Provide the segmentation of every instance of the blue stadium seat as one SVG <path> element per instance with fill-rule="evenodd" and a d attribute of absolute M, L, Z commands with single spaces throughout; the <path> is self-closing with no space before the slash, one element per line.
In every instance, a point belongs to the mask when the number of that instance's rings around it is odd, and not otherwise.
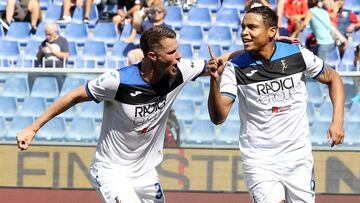
<path fill-rule="evenodd" d="M 227 120 L 234 120 L 239 122 L 240 124 L 239 105 L 238 100 L 236 99 L 233 104 L 231 109 L 227 117 Z"/>
<path fill-rule="evenodd" d="M 312 125 L 310 131 L 310 135 L 311 141 L 313 146 L 325 146 L 330 145 L 327 140 L 327 132 L 329 128 L 330 124 L 330 121 L 321 121 L 315 120 Z"/>
<path fill-rule="evenodd" d="M 4 140 L 6 135 L 7 135 L 7 130 L 5 125 L 5 121 L 3 117 L 0 117 L 0 140 Z"/>
<path fill-rule="evenodd" d="M 202 8 L 206 8 L 210 9 L 212 13 L 216 13 L 219 9 L 221 6 L 221 1 L 219 0 L 197 0 L 196 8 L 197 7 Z"/>
<path fill-rule="evenodd" d="M 63 96 L 67 93 L 76 88 L 80 86 L 84 86 L 85 85 L 87 81 L 83 78 L 70 77 L 66 77 L 63 84 L 62 85 L 60 93 L 60 96 Z"/>
<path fill-rule="evenodd" d="M 210 10 L 207 8 L 192 7 L 189 12 L 188 15 L 188 19 L 187 24 L 190 25 L 197 26 L 201 26 L 205 31 L 210 29 L 211 25 L 212 25 L 211 18 Z"/>
<path fill-rule="evenodd" d="M 191 123 L 195 116 L 195 105 L 193 101 L 189 99 L 185 100 L 181 99 L 176 99 L 173 104 L 172 106 L 172 110 L 173 109 L 177 119 L 183 120 L 186 122 L 187 122 Z"/>
<path fill-rule="evenodd" d="M 111 22 L 105 23 L 101 22 L 97 24 L 96 25 L 93 34 L 93 40 L 96 41 L 100 41 L 105 42 L 108 47 L 113 47 L 114 44 L 118 38 L 118 35 L 116 26 Z"/>
<path fill-rule="evenodd" d="M 64 118 L 60 117 L 57 117 L 53 118 L 48 122 L 38 131 L 36 136 L 35 137 L 35 141 L 44 141 L 59 142 L 63 141 L 66 135 L 66 127 Z"/>
<path fill-rule="evenodd" d="M 127 59 L 127 55 L 129 51 L 136 48 L 136 46 L 132 43 L 128 43 L 121 41 L 119 41 L 115 43 L 111 53 L 111 57 L 109 57 L 113 60 L 120 60 Z"/>
<path fill-rule="evenodd" d="M 204 100 L 204 90 L 201 83 L 202 82 L 196 81 L 192 82 L 190 82 L 186 83 L 178 96 L 178 99 L 190 99 L 194 101 L 196 105 L 200 105 Z"/>
<path fill-rule="evenodd" d="M 5 137 L 5 140 L 14 141 L 16 140 L 16 133 L 23 129 L 23 128 L 28 127 L 31 123 L 32 125 L 33 119 L 34 121 L 33 117 L 25 116 L 15 116 L 10 123 L 10 127 L 9 128 L 8 133 Z"/>
<path fill-rule="evenodd" d="M 48 9 L 45 16 L 45 22 L 51 22 L 56 21 L 60 19 L 63 11 L 62 11 L 63 9 L 62 4 L 57 4 L 57 3 L 53 2 L 55 3 L 49 5 Z M 62 3 L 62 1 L 60 2 Z"/>
<path fill-rule="evenodd" d="M 82 117 L 91 118 L 95 119 L 96 122 L 101 122 L 103 117 L 103 104 L 101 103 L 99 104 L 95 102 L 86 102 L 81 104 L 79 109 L 80 109 L 79 113 Z"/>
<path fill-rule="evenodd" d="M 318 117 L 317 120 L 322 121 L 330 121 L 332 120 L 332 116 L 333 110 L 332 103 L 328 101 L 325 101 L 319 108 L 319 112 L 320 112 Z"/>
<path fill-rule="evenodd" d="M 106 46 L 104 42 L 98 41 L 86 41 L 85 44 L 83 51 L 83 54 L 81 59 L 86 60 L 92 60 L 96 61 L 98 65 L 103 65 L 105 64 L 106 56 Z"/>
<path fill-rule="evenodd" d="M 105 63 L 105 67 L 109 69 L 122 68 L 127 66 L 128 64 L 127 59 L 122 59 L 120 60 L 107 60 Z"/>
<path fill-rule="evenodd" d="M 12 77 L 5 80 L 4 88 L 1 94 L 3 96 L 14 97 L 18 99 L 19 100 L 23 100 L 27 95 L 28 97 L 30 93 L 29 86 L 28 82 L 26 78 L 16 78 Z"/>
<path fill-rule="evenodd" d="M 90 13 L 89 22 L 90 20 L 89 27 L 91 28 L 95 27 L 95 23 L 96 23 L 99 17 L 98 10 L 95 4 L 92 4 Z M 80 7 L 76 7 L 73 14 L 72 22 L 75 23 L 83 23 L 84 9 L 84 7 L 78 8 Z"/>
<path fill-rule="evenodd" d="M 58 80 L 54 77 L 37 77 L 34 82 L 33 87 L 32 85 L 31 96 L 34 97 L 43 97 L 47 99 L 47 101 L 53 101 L 59 94 L 59 89 L 57 81 Z"/>
<path fill-rule="evenodd" d="M 225 8 L 237 8 L 241 11 L 243 11 L 245 7 L 245 0 L 223 0 L 222 7 Z"/>
<path fill-rule="evenodd" d="M 348 71 L 352 71 L 354 64 L 355 48 L 355 46 L 351 46 L 347 47 L 341 60 L 341 65 L 344 65 L 346 69 L 344 70 Z"/>
<path fill-rule="evenodd" d="M 30 96 L 25 98 L 20 113 L 21 116 L 26 116 L 37 117 L 41 115 L 46 109 L 46 102 L 45 98 L 41 97 L 30 97 Z"/>
<path fill-rule="evenodd" d="M 360 2 L 357 0 L 346 0 L 344 3 L 344 9 L 348 9 L 354 11 L 358 11 L 359 13 L 360 9 Z"/>
<path fill-rule="evenodd" d="M 236 32 L 239 30 L 240 22 L 240 17 L 237 9 L 235 8 L 222 8 L 218 11 L 216 19 L 216 25 L 225 26 L 231 27 L 232 31 Z"/>
<path fill-rule="evenodd" d="M 5 66 L 5 63 L 9 63 L 10 66 L 14 64 L 18 59 L 20 55 L 20 51 L 18 43 L 16 41 L 12 41 L 0 39 L 0 45 L 1 43 L 0 50 L 0 66 Z"/>
<path fill-rule="evenodd" d="M 41 44 L 41 42 L 40 41 L 36 41 L 30 40 L 27 44 L 23 55 L 24 56 L 20 57 L 16 65 L 16 67 L 33 67 L 37 66 L 37 53 Z"/>
<path fill-rule="evenodd" d="M 229 48 L 229 52 L 235 52 L 233 51 L 243 50 L 244 49 L 244 45 L 242 44 L 231 44 Z"/>
<path fill-rule="evenodd" d="M 200 48 L 200 47 L 203 42 L 203 37 L 204 35 L 201 26 L 184 25 L 181 29 L 179 35 L 179 41 L 180 43 L 191 44 L 195 49 Z"/>
<path fill-rule="evenodd" d="M 213 145 L 216 137 L 215 132 L 215 126 L 208 120 L 199 120 L 197 119 L 193 121 L 189 136 L 188 136 L 186 140 L 186 144 L 193 145 Z"/>
<path fill-rule="evenodd" d="M 240 26 L 239 29 L 236 35 L 235 40 L 235 44 L 239 45 L 243 45 L 243 42 L 241 36 L 242 29 Z"/>
<path fill-rule="evenodd" d="M 6 37 L 6 39 L 16 41 L 22 46 L 25 46 L 29 40 L 30 38 L 30 29 L 31 27 L 29 22 L 14 22 L 12 23 L 11 23 L 8 31 Z"/>
<path fill-rule="evenodd" d="M 36 41 L 44 41 L 42 40 L 46 39 L 46 35 L 44 30 L 45 24 L 45 22 L 40 22 L 37 27 L 37 30 L 35 35 L 33 35 L 32 39 Z"/>
<path fill-rule="evenodd" d="M 200 107 L 200 111 L 199 112 L 196 116 L 197 119 L 208 120 L 210 120 L 209 112 L 208 110 L 208 106 L 207 102 L 203 102 Z"/>
<path fill-rule="evenodd" d="M 201 59 L 208 60 L 210 59 L 210 55 L 208 49 L 208 44 L 203 43 L 200 47 L 199 52 L 198 52 L 199 54 L 198 58 Z M 222 47 L 220 45 L 216 44 L 212 45 L 211 45 L 214 51 L 214 52 L 217 57 L 221 56 L 222 52 Z"/>
<path fill-rule="evenodd" d="M 351 44 L 353 46 L 358 46 L 356 45 L 360 44 L 360 30 L 357 30 L 357 31 L 353 33 L 353 40 Z"/>
<path fill-rule="evenodd" d="M 360 140 L 359 131 L 360 121 L 354 121 L 352 122 L 345 122 L 344 124 L 345 132 L 345 136 L 344 145 L 346 146 L 350 146 L 359 147 L 360 145 Z"/>
<path fill-rule="evenodd" d="M 240 125 L 241 125 L 239 121 L 231 120 L 227 120 L 222 124 L 220 126 L 220 133 L 217 137 L 215 141 L 216 145 L 234 146 L 233 147 L 240 145 L 239 144 L 239 139 L 240 129 Z"/>
<path fill-rule="evenodd" d="M 226 26 L 212 26 L 210 30 L 209 30 L 207 42 L 211 44 L 217 44 L 221 45 L 223 49 L 229 49 L 229 47 L 232 43 L 232 35 L 230 27 Z"/>
<path fill-rule="evenodd" d="M 40 2 L 40 8 L 42 11 L 47 10 L 48 6 L 53 2 L 50 0 L 40 0 L 39 4 Z"/>
<path fill-rule="evenodd" d="M 7 120 L 12 120 L 15 115 L 17 115 L 17 105 L 16 98 L 14 97 L 10 97 L 0 96 L 0 107 L 1 111 L 0 112 L 0 116 L 4 117 Z"/>
<path fill-rule="evenodd" d="M 308 80 L 307 80 L 306 84 L 308 96 L 308 100 L 312 102 L 317 107 L 321 105 L 324 100 L 323 94 L 322 93 L 321 88 L 319 83 Z"/>
<path fill-rule="evenodd" d="M 349 113 L 349 115 L 348 120 L 351 121 L 360 121 L 360 102 L 356 102 L 352 103 Z"/>
<path fill-rule="evenodd" d="M 78 55 L 76 43 L 74 42 L 68 42 L 69 54 L 70 55 L 67 62 L 69 64 L 74 64 L 74 62 Z"/>
<path fill-rule="evenodd" d="M 325 59 L 325 62 L 331 66 L 335 69 L 337 69 L 337 68 L 340 63 L 340 54 L 338 48 L 335 48 L 334 50 L 330 52 L 329 56 Z"/>
<path fill-rule="evenodd" d="M 85 60 L 81 58 L 76 58 L 74 62 L 74 68 L 79 69 L 84 69 L 82 68 L 88 69 L 86 68 L 93 69 L 98 67 L 98 63 L 94 60 L 91 59 Z"/>
<path fill-rule="evenodd" d="M 88 28 L 86 24 L 84 23 L 80 24 L 72 23 L 68 23 L 65 29 L 64 35 L 67 40 L 70 41 L 76 42 L 78 46 L 83 46 L 86 41 L 88 37 Z"/>
<path fill-rule="evenodd" d="M 0 39 L 4 37 L 5 35 L 2 25 L 0 25 Z"/>
<path fill-rule="evenodd" d="M 181 7 L 175 6 L 168 6 L 166 7 L 167 11 L 167 14 L 165 18 L 165 23 L 172 26 L 177 30 L 180 30 L 183 24 L 183 12 Z"/>
<path fill-rule="evenodd" d="M 278 30 L 280 36 L 289 36 L 290 34 L 287 27 L 279 27 Z"/>
<path fill-rule="evenodd" d="M 315 112 L 314 106 L 312 102 L 310 101 L 308 101 L 307 104 L 307 114 L 308 120 L 310 125 L 312 125 L 312 124 L 314 121 L 316 117 Z"/>
<path fill-rule="evenodd" d="M 352 98 L 354 98 L 357 93 L 357 88 L 355 84 L 351 84 L 347 83 L 344 82 L 345 98 L 345 106 L 348 107 L 350 106 L 352 102 Z"/>
<path fill-rule="evenodd" d="M 0 11 L 5 11 L 6 9 L 7 1 L 5 0 L 0 0 Z"/>
<path fill-rule="evenodd" d="M 129 23 L 125 23 L 125 25 L 124 25 L 120 36 L 120 40 L 123 40 L 127 38 L 131 35 L 132 29 L 132 25 Z"/>
<path fill-rule="evenodd" d="M 72 122 L 70 128 L 70 129 L 65 139 L 68 142 L 78 142 L 91 143 L 95 142 L 96 136 L 97 138 L 96 126 L 94 121 L 92 118 L 76 117 L 75 117 Z"/>
<path fill-rule="evenodd" d="M 193 59 L 194 55 L 194 53 L 193 48 L 191 44 L 187 44 L 181 43 L 179 45 L 179 50 L 181 54 L 183 60 L 184 59 Z"/>

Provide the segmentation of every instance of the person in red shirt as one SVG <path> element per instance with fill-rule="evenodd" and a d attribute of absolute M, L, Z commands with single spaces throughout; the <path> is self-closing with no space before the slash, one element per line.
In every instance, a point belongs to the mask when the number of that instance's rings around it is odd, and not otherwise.
<path fill-rule="evenodd" d="M 328 10 L 331 20 L 333 24 L 345 37 L 349 37 L 352 32 L 358 30 L 360 27 L 360 20 L 354 12 L 348 9 L 343 8 L 344 2 L 346 0 L 334 0 L 333 6 L 330 8 L 328 8 Z M 338 47 L 341 49 L 339 49 L 341 56 L 342 56 L 346 48 L 347 47 Z"/>
<path fill-rule="evenodd" d="M 293 36 L 292 34 L 295 30 L 301 26 L 301 23 L 304 18 L 306 13 L 308 9 L 306 0 L 283 0 L 285 1 L 280 1 L 284 3 L 283 8 L 283 14 L 288 20 L 288 31 L 291 37 L 297 37 L 299 36 Z"/>

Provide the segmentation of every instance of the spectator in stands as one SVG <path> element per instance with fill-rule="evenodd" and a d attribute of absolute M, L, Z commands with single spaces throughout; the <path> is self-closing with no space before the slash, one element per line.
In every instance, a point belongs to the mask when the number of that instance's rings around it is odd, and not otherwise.
<path fill-rule="evenodd" d="M 141 18 L 141 14 L 140 10 L 143 8 L 144 4 L 144 0 L 118 0 L 118 13 L 112 19 L 113 23 L 121 30 L 121 29 L 125 23 L 126 18 L 127 19 L 131 19 L 129 20 L 137 25 L 142 17 Z M 126 9 L 126 13 L 125 11 Z"/>
<path fill-rule="evenodd" d="M 85 23 L 90 23 L 90 16 L 92 4 L 95 3 L 96 5 L 100 3 L 102 1 L 100 0 L 64 0 L 63 3 L 63 15 L 61 19 L 56 22 L 64 24 L 66 23 L 70 23 L 72 20 L 71 13 L 71 9 L 74 5 L 75 6 L 79 8 L 83 7 L 83 5 L 85 1 L 85 6 L 84 10 L 85 10 L 83 21 Z"/>
<path fill-rule="evenodd" d="M 166 24 L 165 23 L 166 10 L 165 5 L 162 4 L 150 7 L 146 13 L 147 13 L 148 19 L 143 22 L 140 32 L 141 33 L 149 29 L 155 25 L 170 27 L 172 27 Z M 130 50 L 128 54 L 129 64 L 132 64 L 140 62 L 143 58 L 144 57 L 142 52 L 140 48 L 136 49 Z M 130 35 L 131 40 L 126 41 L 131 42 L 135 41 L 136 33 L 133 32 L 131 37 Z"/>
<path fill-rule="evenodd" d="M 346 9 L 343 8 L 344 2 L 346 0 L 334 0 L 334 3 L 332 7 L 328 10 L 330 14 L 331 20 L 333 24 L 340 32 L 343 36 L 348 37 L 354 30 L 358 30 L 360 27 L 360 21 L 357 16 L 353 11 Z M 339 49 L 341 57 L 345 51 L 345 49 L 348 47 L 344 46 L 340 46 Z"/>
<path fill-rule="evenodd" d="M 6 31 L 8 30 L 11 23 L 14 17 L 15 22 L 16 21 L 29 21 L 31 24 L 31 33 L 34 34 L 36 33 L 37 25 L 39 22 L 41 18 L 40 5 L 39 0 L 18 0 L 20 1 L 12 0 L 7 0 L 6 9 L 6 17 L 4 20 L 0 18 L 0 22 L 5 30 Z"/>
<path fill-rule="evenodd" d="M 322 3 L 318 0 L 308 0 L 308 7 L 309 9 L 306 14 L 305 19 L 302 25 L 294 32 L 296 35 L 302 31 L 309 23 L 312 30 L 315 35 L 317 43 L 315 50 L 316 55 L 324 61 L 330 53 L 335 47 L 335 42 L 331 34 L 331 24 L 330 17 L 327 11 L 322 8 Z"/>
<path fill-rule="evenodd" d="M 41 64 L 41 66 L 46 67 L 64 67 L 66 60 L 69 56 L 69 54 L 68 41 L 63 37 L 59 35 L 57 24 L 53 22 L 52 22 L 45 24 L 44 30 L 46 35 L 46 39 L 42 42 L 40 46 L 37 54 L 38 64 Z"/>
<path fill-rule="evenodd" d="M 287 28 L 290 36 L 293 37 L 299 37 L 298 34 L 294 33 L 294 31 L 300 28 L 303 21 L 305 17 L 305 15 L 308 9 L 307 5 L 306 0 L 280 0 L 278 4 L 284 4 L 278 6 L 278 9 L 283 9 L 283 11 L 278 11 L 278 15 L 280 16 L 284 15 L 287 18 L 288 22 L 288 26 Z"/>
<path fill-rule="evenodd" d="M 144 20 L 141 20 L 141 26 L 135 25 L 133 22 L 133 28 L 131 34 L 125 41 L 131 43 L 135 41 L 137 33 L 141 34 L 141 33 L 155 25 L 162 25 L 170 27 L 170 26 L 165 24 L 165 17 L 167 13 L 165 6 L 162 4 L 158 4 L 150 7 L 145 8 L 144 11 L 145 13 L 143 17 Z"/>

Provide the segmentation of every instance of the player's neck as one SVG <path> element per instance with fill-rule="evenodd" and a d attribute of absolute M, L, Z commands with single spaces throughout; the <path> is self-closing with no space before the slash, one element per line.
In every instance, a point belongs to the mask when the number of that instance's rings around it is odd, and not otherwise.
<path fill-rule="evenodd" d="M 270 43 L 265 46 L 259 51 L 254 52 L 250 53 L 256 58 L 262 60 L 270 60 L 276 48 L 276 47 L 275 43 Z"/>
<path fill-rule="evenodd" d="M 144 59 L 142 63 L 141 62 L 140 73 L 141 77 L 147 82 L 151 84 L 154 84 L 158 82 L 163 76 L 163 75 L 159 73 L 151 62 L 145 59 Z"/>

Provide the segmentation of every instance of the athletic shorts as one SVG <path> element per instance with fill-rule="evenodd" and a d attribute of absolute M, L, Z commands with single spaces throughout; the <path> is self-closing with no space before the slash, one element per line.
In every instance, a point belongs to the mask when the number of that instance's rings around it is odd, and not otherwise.
<path fill-rule="evenodd" d="M 282 167 L 277 166 L 276 169 L 271 169 L 274 167 L 255 167 L 248 172 L 244 173 L 245 182 L 248 188 L 253 203 L 277 203 L 284 200 L 288 203 L 315 203 L 315 183 L 312 157 L 308 159 L 298 162 L 289 167 L 289 165 Z"/>
<path fill-rule="evenodd" d="M 92 182 L 95 188 L 104 202 L 109 203 L 165 203 L 165 199 L 163 191 L 159 181 L 158 175 L 155 169 L 151 170 L 143 175 L 139 177 L 135 178 L 124 177 L 120 171 L 112 170 L 100 171 L 93 168 L 90 170 Z"/>

